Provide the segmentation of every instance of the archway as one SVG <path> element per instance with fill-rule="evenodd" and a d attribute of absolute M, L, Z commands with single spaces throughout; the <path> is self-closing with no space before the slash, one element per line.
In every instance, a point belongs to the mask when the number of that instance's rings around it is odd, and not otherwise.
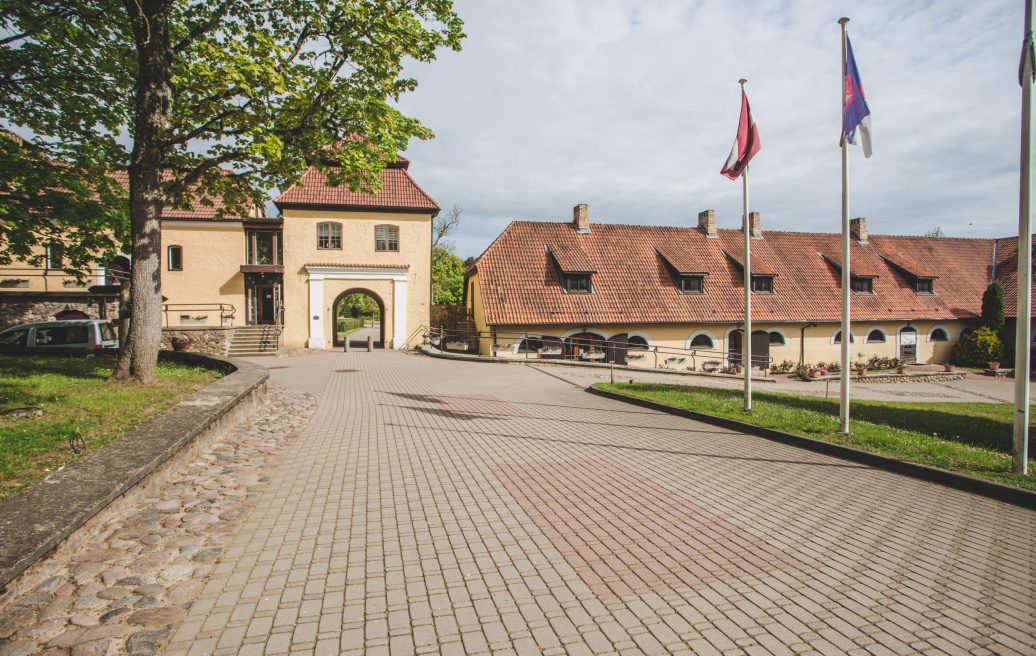
<path fill-rule="evenodd" d="M 347 336 L 351 345 L 365 346 L 369 335 L 375 336 L 375 346 L 383 349 L 385 341 L 385 306 L 381 298 L 373 292 L 359 287 L 342 292 L 334 301 L 332 314 L 333 326 L 333 344 L 336 348 L 344 345 Z"/>
<path fill-rule="evenodd" d="M 606 356 L 605 347 L 605 338 L 595 333 L 589 332 L 580 332 L 565 338 L 566 356 L 569 359 L 603 360 Z"/>

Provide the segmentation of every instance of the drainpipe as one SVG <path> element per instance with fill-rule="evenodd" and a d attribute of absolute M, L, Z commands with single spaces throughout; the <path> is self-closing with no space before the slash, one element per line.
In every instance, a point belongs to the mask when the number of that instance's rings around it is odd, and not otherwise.
<path fill-rule="evenodd" d="M 813 323 L 805 324 L 800 330 L 800 358 L 799 365 L 804 367 L 804 345 L 805 347 L 804 334 L 806 329 L 812 327 L 816 327 L 817 325 L 814 321 Z"/>

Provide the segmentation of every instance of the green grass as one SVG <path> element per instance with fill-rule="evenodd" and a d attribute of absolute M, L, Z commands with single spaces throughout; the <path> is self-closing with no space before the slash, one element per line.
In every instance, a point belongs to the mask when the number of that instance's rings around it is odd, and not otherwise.
<path fill-rule="evenodd" d="M 1011 473 L 1011 444 L 1013 405 L 998 403 L 956 403 L 852 401 L 851 436 L 838 434 L 839 403 L 836 399 L 768 392 L 754 392 L 752 413 L 742 411 L 742 392 L 738 390 L 646 383 L 596 384 L 601 389 L 623 393 L 678 407 L 728 418 L 914 462 L 967 474 L 1022 488 L 1036 490 L 1036 461 L 1030 460 L 1029 475 L 1025 477 Z M 1033 430 L 1030 426 L 1030 454 Z"/>
<path fill-rule="evenodd" d="M 338 317 L 337 322 L 337 330 L 339 339 L 360 329 L 363 328 L 365 321 L 370 321 L 370 318 L 358 317 Z"/>
<path fill-rule="evenodd" d="M 163 363 L 158 364 L 156 385 L 144 387 L 130 381 L 107 381 L 115 362 L 108 357 L 70 358 L 0 357 L 0 411 L 27 406 L 41 407 L 45 414 L 39 419 L 0 418 L 0 500 L 37 481 L 110 442 L 174 405 L 189 394 L 219 377 L 218 373 L 206 369 Z M 69 448 L 69 436 L 78 433 L 86 443 L 86 452 L 76 457 Z"/>

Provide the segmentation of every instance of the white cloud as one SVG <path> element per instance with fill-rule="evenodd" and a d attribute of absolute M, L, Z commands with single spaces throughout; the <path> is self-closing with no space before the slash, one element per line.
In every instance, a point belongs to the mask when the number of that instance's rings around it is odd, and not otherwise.
<path fill-rule="evenodd" d="M 512 219 L 567 220 L 574 203 L 589 202 L 593 221 L 691 225 L 700 209 L 717 208 L 721 226 L 734 227 L 740 222 L 740 185 L 718 175 L 734 137 L 739 105 L 737 79 L 744 76 L 763 145 L 751 171 L 752 210 L 762 211 L 765 229 L 838 231 L 840 218 L 839 95 L 839 15 L 849 14 L 855 53 L 872 112 L 875 156 L 865 161 L 857 148 L 851 152 L 851 213 L 869 217 L 872 233 L 920 233 L 939 224 L 950 235 L 1009 235 L 1016 227 L 1020 90 L 1016 80 L 1022 17 L 1019 3 L 997 0 L 978 3 L 893 0 L 863 3 L 798 0 L 735 3 L 716 0 L 457 0 L 469 36 L 461 53 L 443 52 L 436 63 L 411 67 L 422 86 L 400 104 L 438 133 L 434 141 L 415 143 L 408 152 L 414 177 L 445 207 L 457 202 L 466 208 L 456 239 L 460 255 L 477 255 Z"/>

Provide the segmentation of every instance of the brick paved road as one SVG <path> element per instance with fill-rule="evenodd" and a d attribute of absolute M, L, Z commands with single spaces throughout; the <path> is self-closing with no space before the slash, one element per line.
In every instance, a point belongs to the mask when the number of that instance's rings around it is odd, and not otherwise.
<path fill-rule="evenodd" d="M 449 362 L 385 351 L 278 359 L 275 379 L 319 395 L 318 411 L 291 450 L 168 649 L 171 654 L 235 653 L 652 654 L 1032 654 L 1036 639 L 1036 513 L 918 481 L 589 395 L 578 387 L 526 366 Z"/>

